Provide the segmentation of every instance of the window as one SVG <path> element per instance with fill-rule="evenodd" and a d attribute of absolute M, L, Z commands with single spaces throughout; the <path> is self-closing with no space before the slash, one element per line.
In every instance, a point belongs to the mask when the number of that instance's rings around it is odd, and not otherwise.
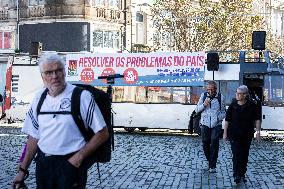
<path fill-rule="evenodd" d="M 119 1 L 117 0 L 109 0 L 109 5 L 110 7 L 119 8 Z"/>
<path fill-rule="evenodd" d="M 166 47 L 170 47 L 171 43 L 170 38 L 171 40 L 171 36 L 170 32 L 166 31 L 164 31 L 160 34 L 161 36 L 161 43 L 160 41 L 161 45 L 161 46 Z"/>
<path fill-rule="evenodd" d="M 93 32 L 93 46 L 96 47 L 103 47 L 103 31 L 97 31 Z"/>
<path fill-rule="evenodd" d="M 12 33 L 10 32 L 0 32 L 0 49 L 11 49 L 12 47 L 11 48 L 12 44 Z"/>
<path fill-rule="evenodd" d="M 284 76 L 282 75 L 271 75 L 269 76 L 265 76 L 264 87 L 263 93 L 264 97 L 263 105 L 278 107 L 276 106 L 284 106 Z"/>
<path fill-rule="evenodd" d="M 112 34 L 114 33 L 107 31 L 105 32 L 104 33 L 104 47 L 108 48 L 112 48 L 113 46 L 113 35 Z"/>
<path fill-rule="evenodd" d="M 229 105 L 232 101 L 233 98 L 235 98 L 235 94 L 236 90 L 237 89 L 239 85 L 239 81 L 221 81 L 220 80 L 219 85 L 218 89 L 219 87 L 221 93 L 222 94 L 225 96 L 226 102 L 225 100 L 226 105 Z M 218 83 L 217 84 L 218 86 Z"/>
<path fill-rule="evenodd" d="M 144 103 L 157 103 L 174 104 L 178 103 L 183 104 L 197 104 L 198 101 L 201 93 L 204 91 L 202 87 L 161 87 L 155 86 L 157 87 L 151 86 L 129 86 L 119 87 L 115 86 L 113 92 L 114 90 L 113 97 L 113 102 L 121 102 Z"/>
<path fill-rule="evenodd" d="M 160 41 L 160 37 L 159 32 L 155 31 L 157 32 L 154 32 L 153 36 L 153 40 L 154 46 L 157 45 L 159 45 Z"/>
<path fill-rule="evenodd" d="M 29 0 L 29 5 L 31 6 L 40 5 L 44 5 L 44 0 Z"/>
<path fill-rule="evenodd" d="M 105 5 L 105 0 L 95 0 L 95 5 L 101 5 L 101 6 Z"/>
<path fill-rule="evenodd" d="M 145 44 L 146 40 L 146 33 L 145 29 L 146 31 L 144 20 L 144 15 L 141 13 L 137 12 L 136 15 L 136 42 L 134 43 L 139 44 Z"/>
<path fill-rule="evenodd" d="M 118 50 L 119 46 L 119 32 L 113 32 L 113 48 L 117 48 Z"/>
<path fill-rule="evenodd" d="M 0 3 L 1 6 L 4 7 L 8 7 L 10 5 L 11 7 L 12 3 L 15 3 L 13 2 L 10 3 L 9 0 L 1 0 Z"/>
<path fill-rule="evenodd" d="M 120 8 L 120 0 L 90 0 L 91 3 L 92 1 L 92 6 L 108 6 L 114 8 Z"/>
<path fill-rule="evenodd" d="M 202 87 L 192 87 L 191 89 L 190 100 L 190 104 L 197 104 L 201 95 L 204 91 L 204 88 Z"/>
<path fill-rule="evenodd" d="M 138 12 L 136 14 L 136 22 L 144 22 L 144 18 L 143 14 L 142 14 Z"/>
<path fill-rule="evenodd" d="M 113 92 L 114 90 L 113 97 L 113 102 L 121 102 L 144 103 L 158 103 L 177 104 L 175 103 L 184 104 L 193 104 L 193 105 L 197 104 L 201 95 L 205 91 L 204 87 L 200 86 L 182 87 L 163 87 L 155 86 L 157 87 L 149 86 L 121 86 L 119 87 L 115 86 Z M 235 97 L 235 91 L 239 85 L 239 81 L 219 81 L 217 83 L 219 91 L 225 96 L 226 102 L 225 100 L 226 105 L 229 105 Z M 282 91 L 279 90 L 281 89 L 275 90 L 275 95 L 282 97 L 284 103 L 284 98 L 283 94 L 284 86 Z"/>
<path fill-rule="evenodd" d="M 102 47 L 118 49 L 119 47 L 119 32 L 117 31 L 94 31 L 93 34 L 93 46 L 96 47 Z"/>

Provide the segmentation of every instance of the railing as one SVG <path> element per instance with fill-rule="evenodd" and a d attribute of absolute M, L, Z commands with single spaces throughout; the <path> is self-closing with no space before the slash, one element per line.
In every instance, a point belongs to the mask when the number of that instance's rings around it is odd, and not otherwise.
<path fill-rule="evenodd" d="M 27 10 L 29 10 L 29 16 L 32 17 L 41 17 L 45 16 L 45 10 L 44 6 L 35 6 L 31 7 Z"/>
<path fill-rule="evenodd" d="M 21 8 L 20 11 L 20 18 L 27 18 L 27 19 L 31 18 L 52 17 L 58 17 L 63 18 L 70 17 L 70 18 L 74 17 L 78 18 L 79 17 L 87 17 L 95 19 L 95 18 L 116 22 L 123 22 L 123 14 L 122 10 L 108 9 L 106 8 L 92 7 L 81 5 L 47 5 L 43 6 L 30 6 L 26 8 Z"/>
<path fill-rule="evenodd" d="M 109 9 L 105 8 L 93 7 L 86 7 L 86 16 L 93 18 L 103 19 L 105 20 L 119 22 L 123 22 L 123 11 L 121 10 Z"/>

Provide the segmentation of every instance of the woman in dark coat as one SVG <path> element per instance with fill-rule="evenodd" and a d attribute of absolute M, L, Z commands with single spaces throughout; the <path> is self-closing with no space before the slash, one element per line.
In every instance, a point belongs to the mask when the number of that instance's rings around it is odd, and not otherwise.
<path fill-rule="evenodd" d="M 261 117 L 256 105 L 253 101 L 248 99 L 248 90 L 247 86 L 243 85 L 238 87 L 236 93 L 236 99 L 230 105 L 226 113 L 225 124 L 223 137 L 226 141 L 229 135 L 233 157 L 233 174 L 235 183 L 240 183 L 241 181 L 246 182 L 245 175 L 247 168 L 248 158 L 249 154 L 249 150 L 252 139 L 254 136 L 254 130 L 256 126 L 256 138 L 258 142 L 260 141 Z"/>

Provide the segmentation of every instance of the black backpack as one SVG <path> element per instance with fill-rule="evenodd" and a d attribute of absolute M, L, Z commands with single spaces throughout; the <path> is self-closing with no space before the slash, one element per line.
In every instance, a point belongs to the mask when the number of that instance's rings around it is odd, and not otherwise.
<path fill-rule="evenodd" d="M 191 134 L 193 132 L 199 134 L 197 135 L 201 135 L 200 123 L 201 115 L 202 111 L 201 111 L 197 113 L 194 111 L 196 110 L 194 110 L 191 115 L 190 118 L 188 129 Z M 217 97 L 219 104 L 220 111 L 221 109 L 221 95 L 219 92 Z M 203 103 L 208 95 L 208 92 L 205 92 L 203 96 Z"/>
<path fill-rule="evenodd" d="M 86 165 L 89 169 L 95 162 L 99 162 L 103 163 L 111 161 L 111 145 L 113 148 L 114 144 L 113 129 L 111 121 L 112 121 L 111 106 L 111 102 L 110 98 L 107 93 L 92 86 L 88 85 L 80 84 L 76 84 L 75 90 L 74 88 L 71 98 L 71 112 L 66 111 L 54 112 L 40 112 L 41 107 L 49 89 L 45 89 L 40 98 L 39 102 L 37 106 L 37 115 L 42 114 L 71 114 L 80 131 L 84 137 L 85 141 L 89 141 L 92 137 L 94 133 L 92 129 L 86 129 L 80 111 L 80 97 L 83 90 L 89 91 L 92 95 L 101 112 L 103 116 L 109 132 L 110 138 L 109 136 L 108 140 L 99 147 L 88 160 Z"/>

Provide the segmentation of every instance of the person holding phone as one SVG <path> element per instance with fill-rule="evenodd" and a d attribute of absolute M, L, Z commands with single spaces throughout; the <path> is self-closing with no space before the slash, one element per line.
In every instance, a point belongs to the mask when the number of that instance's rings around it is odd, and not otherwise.
<path fill-rule="evenodd" d="M 195 109 L 196 113 L 201 112 L 201 116 L 200 123 L 202 140 L 203 146 L 203 150 L 208 163 L 209 173 L 216 173 L 216 167 L 218 155 L 219 147 L 219 136 L 221 135 L 222 127 L 222 121 L 225 117 L 226 112 L 225 101 L 225 97 L 221 94 L 217 94 L 217 84 L 213 81 L 209 81 L 207 85 L 207 92 L 201 94 L 200 98 Z M 221 103 L 219 103 L 218 96 L 220 96 Z"/>

